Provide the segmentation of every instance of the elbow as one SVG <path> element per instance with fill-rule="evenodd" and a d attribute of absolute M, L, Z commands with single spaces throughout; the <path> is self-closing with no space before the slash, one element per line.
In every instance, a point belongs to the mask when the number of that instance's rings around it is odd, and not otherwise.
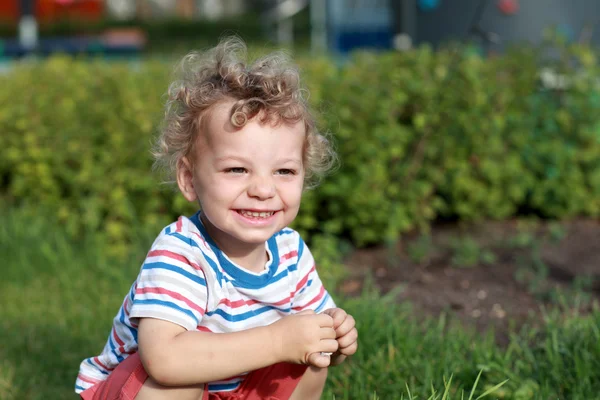
<path fill-rule="evenodd" d="M 149 378 L 160 386 L 177 386 L 181 384 L 177 376 L 176 369 L 171 357 L 165 352 L 158 352 L 151 354 L 146 354 L 140 353 L 140 358 L 143 366 Z"/>

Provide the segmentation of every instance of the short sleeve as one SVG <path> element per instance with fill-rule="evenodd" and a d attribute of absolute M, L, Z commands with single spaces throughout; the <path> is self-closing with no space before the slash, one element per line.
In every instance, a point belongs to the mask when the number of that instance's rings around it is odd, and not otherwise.
<path fill-rule="evenodd" d="M 320 279 L 317 271 L 314 259 L 308 247 L 300 236 L 298 248 L 298 261 L 297 266 L 298 278 L 292 303 L 292 310 L 296 313 L 304 310 L 311 309 L 318 313 L 326 309 L 335 307 L 335 303 L 325 288 Z"/>
<path fill-rule="evenodd" d="M 206 310 L 208 292 L 204 272 L 200 266 L 191 240 L 178 235 L 167 235 L 158 238 L 148 253 L 142 267 L 137 280 L 130 312 L 130 319 L 147 317 L 160 319 L 172 322 L 181 326 L 188 330 L 195 330 L 199 324 Z"/>

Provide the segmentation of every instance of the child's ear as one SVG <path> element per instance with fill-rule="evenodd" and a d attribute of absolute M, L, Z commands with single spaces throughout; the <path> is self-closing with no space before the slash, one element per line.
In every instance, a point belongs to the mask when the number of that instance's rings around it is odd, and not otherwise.
<path fill-rule="evenodd" d="M 176 173 L 177 183 L 179 188 L 184 197 L 189 201 L 194 201 L 198 198 L 194 188 L 193 177 L 193 170 L 192 163 L 186 158 L 188 157 L 184 157 L 179 160 L 177 167 L 177 175 Z"/>

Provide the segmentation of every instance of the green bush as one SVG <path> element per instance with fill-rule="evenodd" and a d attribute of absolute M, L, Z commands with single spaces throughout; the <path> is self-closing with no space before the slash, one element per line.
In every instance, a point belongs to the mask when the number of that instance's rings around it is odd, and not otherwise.
<path fill-rule="evenodd" d="M 426 46 L 407 53 L 358 53 L 340 67 L 327 59 L 303 59 L 299 61 L 324 130 L 332 131 L 341 158 L 341 168 L 315 191 L 307 192 L 295 227 L 307 235 L 343 236 L 358 246 L 392 240 L 409 229 L 426 228 L 435 218 L 498 219 L 526 212 L 553 218 L 600 215 L 600 94 L 595 78 L 597 71 L 595 55 L 589 48 L 574 46 L 561 48 L 561 58 L 546 62 L 541 52 L 523 49 L 486 59 L 467 51 L 432 50 Z M 159 123 L 171 65 L 154 62 L 132 64 L 76 60 L 58 56 L 38 64 L 20 64 L 0 79 L 0 202 L 34 212 L 49 211 L 75 235 L 101 231 L 113 240 L 115 253 L 125 251 L 133 223 L 155 230 L 178 215 L 194 211 L 181 196 L 159 184 L 159 178 L 151 173 L 150 143 Z M 540 84 L 539 71 L 546 64 L 571 79 L 568 89 L 546 89 Z"/>
<path fill-rule="evenodd" d="M 334 76 L 328 75 L 318 90 L 322 92 L 319 99 L 329 106 L 330 112 L 325 114 L 327 127 L 335 132 L 342 162 L 341 170 L 324 184 L 319 195 L 320 207 L 315 207 L 322 228 L 336 234 L 348 235 L 357 244 L 379 243 L 411 228 L 424 228 L 436 218 L 456 218 L 470 220 L 488 218 L 501 219 L 525 212 L 552 218 L 562 218 L 577 215 L 597 216 L 600 197 L 600 121 L 597 117 L 600 105 L 594 53 L 586 47 L 573 46 L 561 48 L 564 59 L 545 61 L 543 52 L 530 49 L 515 50 L 504 56 L 484 59 L 469 52 L 455 53 L 449 50 L 434 52 L 425 47 L 409 53 L 376 55 L 367 53 L 358 54 Z M 543 88 L 538 74 L 544 64 L 575 80 L 568 90 L 557 91 Z"/>

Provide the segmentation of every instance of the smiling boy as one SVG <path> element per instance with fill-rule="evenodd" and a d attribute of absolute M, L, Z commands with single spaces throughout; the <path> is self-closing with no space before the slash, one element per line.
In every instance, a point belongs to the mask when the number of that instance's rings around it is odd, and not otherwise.
<path fill-rule="evenodd" d="M 171 85 L 165 122 L 155 153 L 157 162 L 172 171 L 180 191 L 188 201 L 198 203 L 200 210 L 190 218 L 182 217 L 165 228 L 155 240 L 137 277 L 114 320 L 112 331 L 102 353 L 82 361 L 75 389 L 84 399 L 319 399 L 327 377 L 327 367 L 340 363 L 356 352 L 358 336 L 353 318 L 336 305 L 320 281 L 311 252 L 298 233 L 288 227 L 298 214 L 303 190 L 330 166 L 333 154 L 329 142 L 315 128 L 314 120 L 302 95 L 297 71 L 282 55 L 274 54 L 247 65 L 237 56 L 246 49 L 239 39 L 228 39 L 202 57 L 192 55 L 185 58 L 183 79 Z"/>

